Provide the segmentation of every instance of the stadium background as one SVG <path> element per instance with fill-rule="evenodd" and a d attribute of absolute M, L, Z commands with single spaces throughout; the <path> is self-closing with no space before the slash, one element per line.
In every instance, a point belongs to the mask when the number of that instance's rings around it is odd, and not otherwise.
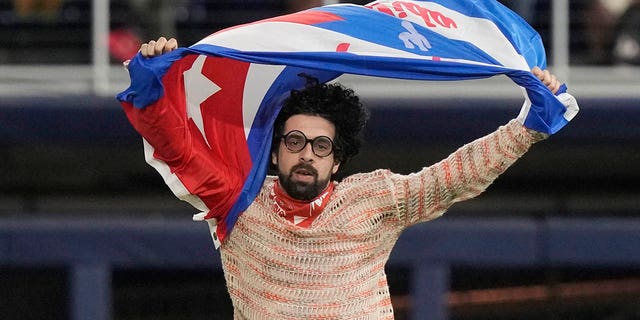
<path fill-rule="evenodd" d="M 120 43 L 174 34 L 185 46 L 218 29 L 292 11 L 292 4 L 284 1 L 95 1 L 41 1 L 30 11 L 23 11 L 16 0 L 0 0 L 0 292 L 0 313 L 4 319 L 230 319 L 231 308 L 219 266 L 205 226 L 189 222 L 193 209 L 173 197 L 155 171 L 144 163 L 140 137 L 131 129 L 113 96 L 127 85 L 126 74 L 118 64 L 118 56 L 129 49 L 116 46 L 93 51 L 98 8 L 108 11 L 107 30 Z M 534 1 L 534 11 L 524 12 L 546 41 L 551 68 L 565 80 L 581 104 L 581 113 L 565 130 L 536 146 L 479 198 L 454 206 L 442 220 L 413 229 L 398 245 L 388 269 L 397 319 L 640 319 L 640 224 L 639 215 L 640 75 L 636 58 L 622 56 L 613 49 L 622 28 L 605 29 L 612 23 L 620 25 L 625 17 L 620 9 L 614 22 L 605 23 L 610 16 L 593 4 L 598 1 Z M 521 102 L 518 89 L 504 79 L 449 83 L 418 83 L 343 76 L 340 81 L 355 88 L 371 107 L 372 115 L 363 152 L 347 169 L 347 173 L 384 167 L 406 174 L 445 157 L 459 146 L 490 131 L 517 115 Z M 154 9 L 141 16 L 135 9 L 144 4 Z M 49 2 L 54 11 L 42 9 Z M 106 67 L 99 62 L 106 57 Z"/>

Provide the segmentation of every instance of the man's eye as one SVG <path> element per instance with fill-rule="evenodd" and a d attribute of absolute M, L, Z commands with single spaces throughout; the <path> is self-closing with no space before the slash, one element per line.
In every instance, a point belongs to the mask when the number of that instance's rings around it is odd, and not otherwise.
<path fill-rule="evenodd" d="M 316 146 L 317 149 L 322 150 L 328 150 L 330 147 L 331 146 L 325 143 L 317 143 Z"/>
<path fill-rule="evenodd" d="M 286 143 L 292 146 L 299 146 L 303 144 L 305 140 L 305 139 L 300 136 L 289 136 Z"/>

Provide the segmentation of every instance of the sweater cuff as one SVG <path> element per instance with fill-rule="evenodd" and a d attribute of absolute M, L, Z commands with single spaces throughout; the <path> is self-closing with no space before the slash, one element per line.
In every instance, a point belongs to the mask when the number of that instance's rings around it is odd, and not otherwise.
<path fill-rule="evenodd" d="M 532 138 L 534 143 L 547 139 L 550 135 L 545 133 L 541 132 L 531 129 L 525 128 L 529 134 Z"/>

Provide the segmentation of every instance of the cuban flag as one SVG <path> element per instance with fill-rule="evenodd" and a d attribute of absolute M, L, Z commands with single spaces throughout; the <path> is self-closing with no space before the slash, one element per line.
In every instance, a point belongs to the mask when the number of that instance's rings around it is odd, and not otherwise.
<path fill-rule="evenodd" d="M 298 75 L 303 73 L 316 77 L 322 82 L 330 81 L 345 73 L 389 78 L 448 81 L 485 78 L 504 74 L 522 88 L 525 104 L 518 118 L 528 128 L 551 134 L 563 127 L 578 110 L 569 110 L 529 71 L 535 66 L 546 68 L 545 52 L 539 34 L 517 15 L 494 0 L 476 0 L 386 1 L 382 0 L 363 6 L 348 4 L 331 5 L 233 27 L 210 35 L 193 45 L 150 59 L 137 55 L 128 66 L 131 79 L 131 86 L 117 96 L 134 128 L 143 136 L 146 160 L 159 172 L 175 195 L 202 211 L 193 218 L 209 221 L 216 246 L 229 234 L 238 218 L 256 197 L 264 181 L 270 161 L 270 149 L 274 120 L 290 90 L 303 88 L 306 80 Z"/>

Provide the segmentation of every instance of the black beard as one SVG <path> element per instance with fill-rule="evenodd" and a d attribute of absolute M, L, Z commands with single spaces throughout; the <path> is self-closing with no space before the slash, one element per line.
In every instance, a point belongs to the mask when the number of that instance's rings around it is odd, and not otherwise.
<path fill-rule="evenodd" d="M 310 165 L 302 164 L 298 164 L 291 168 L 289 175 L 279 171 L 278 174 L 280 184 L 287 194 L 294 199 L 308 201 L 317 197 L 325 188 L 327 186 L 328 180 L 319 180 L 317 170 Z M 297 169 L 303 169 L 311 173 L 314 177 L 313 183 L 305 183 L 297 181 L 292 181 L 291 176 Z"/>

